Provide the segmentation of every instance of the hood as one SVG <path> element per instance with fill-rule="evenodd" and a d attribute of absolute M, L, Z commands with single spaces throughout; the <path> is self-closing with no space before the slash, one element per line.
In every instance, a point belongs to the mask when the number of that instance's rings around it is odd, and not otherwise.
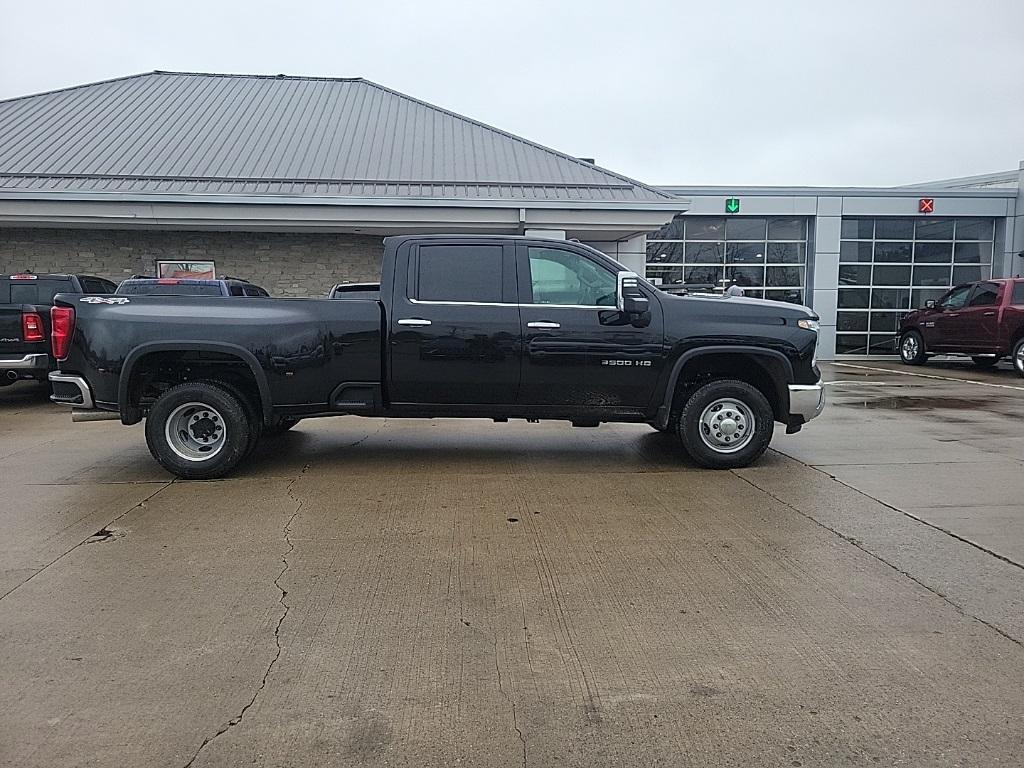
<path fill-rule="evenodd" d="M 709 309 L 733 315 L 746 316 L 753 320 L 760 318 L 783 318 L 787 320 L 812 319 L 819 319 L 817 314 L 808 307 L 785 302 L 737 296 L 711 295 L 700 295 L 692 294 L 681 296 L 661 292 L 659 297 L 664 304 L 674 305 L 678 302 L 706 302 Z"/>

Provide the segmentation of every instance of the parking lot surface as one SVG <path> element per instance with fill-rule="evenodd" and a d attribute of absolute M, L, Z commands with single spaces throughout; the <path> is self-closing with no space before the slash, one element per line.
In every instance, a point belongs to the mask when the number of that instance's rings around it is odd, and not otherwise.
<path fill-rule="evenodd" d="M 175 482 L 149 458 L 141 428 L 106 422 L 73 426 L 66 412 L 29 387 L 0 388 L 0 681 L 0 764 L 9 766 L 462 765 L 1011 766 L 1024 754 L 1024 439 L 1021 428 L 1024 382 L 1008 370 L 980 372 L 958 362 L 908 369 L 887 362 L 823 365 L 831 402 L 824 415 L 796 436 L 777 433 L 772 449 L 754 468 L 729 472 L 701 470 L 681 459 L 673 438 L 633 424 L 574 430 L 569 425 L 344 418 L 305 421 L 285 436 L 266 441 L 230 480 Z"/>

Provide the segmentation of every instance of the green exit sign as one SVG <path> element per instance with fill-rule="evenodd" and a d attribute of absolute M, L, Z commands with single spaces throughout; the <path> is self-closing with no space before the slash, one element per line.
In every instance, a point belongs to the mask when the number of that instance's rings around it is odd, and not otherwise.
<path fill-rule="evenodd" d="M 739 213 L 740 209 L 740 198 L 728 198 L 725 203 L 725 209 L 726 213 Z"/>

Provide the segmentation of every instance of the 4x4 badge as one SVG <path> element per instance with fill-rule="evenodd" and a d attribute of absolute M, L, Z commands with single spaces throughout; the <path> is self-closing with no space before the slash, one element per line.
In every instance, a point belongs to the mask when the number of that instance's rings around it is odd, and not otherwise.
<path fill-rule="evenodd" d="M 120 297 L 112 297 L 86 296 L 79 299 L 80 302 L 95 304 L 126 304 L 131 302 L 128 298 Z"/>

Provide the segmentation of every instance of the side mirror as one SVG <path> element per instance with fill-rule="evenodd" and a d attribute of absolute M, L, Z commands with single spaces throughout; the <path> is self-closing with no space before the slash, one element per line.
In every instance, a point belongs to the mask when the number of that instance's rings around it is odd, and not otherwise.
<path fill-rule="evenodd" d="M 936 308 L 936 301 L 931 299 L 925 301 L 925 308 L 932 309 Z"/>
<path fill-rule="evenodd" d="M 617 309 L 625 314 L 636 316 L 646 314 L 649 310 L 649 302 L 640 287 L 639 282 L 640 278 L 636 273 L 628 271 L 620 271 L 617 275 Z"/>

